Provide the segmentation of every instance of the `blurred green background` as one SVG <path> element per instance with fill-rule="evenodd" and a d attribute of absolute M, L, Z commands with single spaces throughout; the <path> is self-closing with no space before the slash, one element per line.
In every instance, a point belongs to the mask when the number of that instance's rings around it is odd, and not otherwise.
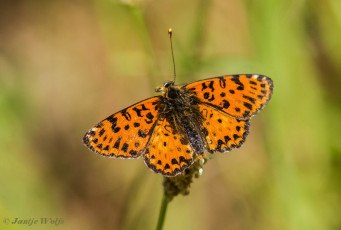
<path fill-rule="evenodd" d="M 30 229 L 155 229 L 162 193 L 162 176 L 154 174 L 144 165 L 143 160 L 106 159 L 91 152 L 82 144 L 82 137 L 89 128 L 109 115 L 142 99 L 155 95 L 154 87 L 172 78 L 173 72 L 167 30 L 172 27 L 178 84 L 226 74 L 247 73 L 263 74 L 272 78 L 275 86 L 273 98 L 265 109 L 252 120 L 251 131 L 244 146 L 227 154 L 215 154 L 215 158 L 205 165 L 203 175 L 194 181 L 189 196 L 178 196 L 169 205 L 164 229 L 243 229 L 281 229 L 285 230 L 308 229 L 341 229 L 341 6 L 341 0 L 257 0 L 190 0 L 184 1 L 148 0 L 144 1 L 80 0 L 41 1 L 9 0 L 0 3 L 0 229 L 29 229 L 24 225 L 2 223 L 5 219 L 50 218 L 62 218 L 65 222 L 59 226 L 37 224 Z"/>

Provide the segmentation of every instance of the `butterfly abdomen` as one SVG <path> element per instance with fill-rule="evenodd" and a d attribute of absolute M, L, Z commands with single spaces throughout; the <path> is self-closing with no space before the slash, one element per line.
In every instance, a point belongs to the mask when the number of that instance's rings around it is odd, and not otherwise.
<path fill-rule="evenodd" d="M 185 137 L 183 141 L 185 142 L 189 142 L 192 147 L 197 155 L 201 155 L 205 153 L 204 152 L 205 148 L 204 147 L 202 138 L 198 129 L 193 121 L 190 117 L 185 117 L 183 115 L 181 121 L 180 119 L 180 124 L 183 128 L 183 133 L 184 131 L 186 138 Z"/>

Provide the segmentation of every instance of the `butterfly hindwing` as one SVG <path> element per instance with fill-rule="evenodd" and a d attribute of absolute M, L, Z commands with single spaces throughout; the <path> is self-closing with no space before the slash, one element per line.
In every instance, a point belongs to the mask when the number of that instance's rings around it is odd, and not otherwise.
<path fill-rule="evenodd" d="M 229 115 L 212 107 L 205 104 L 198 104 L 199 110 L 202 114 L 204 121 L 202 125 L 202 132 L 205 137 L 207 145 L 207 150 L 212 153 L 215 151 L 224 152 L 230 151 L 233 148 L 238 148 L 243 144 L 248 133 L 249 128 L 249 124 L 248 120 L 240 120 Z"/>
<path fill-rule="evenodd" d="M 155 127 L 152 135 L 145 151 L 144 157 L 146 165 L 151 169 L 157 173 L 160 173 L 166 176 L 174 176 L 180 173 L 185 169 L 190 166 L 193 162 L 193 156 L 194 152 L 190 144 L 187 139 L 179 130 L 174 123 L 168 120 L 164 117 L 162 118 L 160 117 Z M 172 118 L 170 115 L 170 119 Z"/>
<path fill-rule="evenodd" d="M 252 116 L 266 104 L 272 96 L 273 84 L 271 79 L 263 75 L 231 75 L 229 76 L 223 76 L 199 81 L 182 86 L 184 88 L 194 95 L 201 101 L 225 112 L 236 118 L 246 120 Z"/>
<path fill-rule="evenodd" d="M 136 158 L 140 156 L 148 142 L 154 126 L 159 114 L 160 97 L 156 96 L 140 102 L 120 111 L 108 117 L 88 131 L 85 135 L 83 139 L 84 144 L 93 151 L 104 156 L 110 156 L 122 158 Z"/>

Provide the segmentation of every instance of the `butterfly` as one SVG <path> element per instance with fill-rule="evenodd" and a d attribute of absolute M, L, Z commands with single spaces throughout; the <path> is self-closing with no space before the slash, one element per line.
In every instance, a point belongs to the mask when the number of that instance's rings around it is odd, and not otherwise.
<path fill-rule="evenodd" d="M 216 77 L 178 86 L 172 81 L 167 81 L 157 90 L 163 94 L 155 96 L 139 102 L 116 113 L 103 120 L 88 131 L 83 138 L 84 144 L 92 151 L 106 157 L 127 158 L 136 158 L 143 157 L 146 165 L 152 170 L 165 176 L 175 176 L 181 173 L 193 163 L 195 157 L 202 158 L 206 153 L 227 152 L 242 145 L 249 132 L 249 124 L 250 118 L 266 105 L 272 96 L 273 88 L 273 83 L 271 79 L 263 75 L 249 74 Z"/>

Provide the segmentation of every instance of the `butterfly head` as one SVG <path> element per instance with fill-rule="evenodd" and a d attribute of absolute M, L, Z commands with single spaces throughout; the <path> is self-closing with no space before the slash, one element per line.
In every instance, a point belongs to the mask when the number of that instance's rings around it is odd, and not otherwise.
<path fill-rule="evenodd" d="M 166 93 L 167 89 L 172 86 L 174 86 L 174 81 L 172 80 L 168 80 L 170 81 L 167 81 L 163 84 L 165 85 L 161 85 L 157 87 L 156 87 L 155 91 L 158 92 Z"/>

